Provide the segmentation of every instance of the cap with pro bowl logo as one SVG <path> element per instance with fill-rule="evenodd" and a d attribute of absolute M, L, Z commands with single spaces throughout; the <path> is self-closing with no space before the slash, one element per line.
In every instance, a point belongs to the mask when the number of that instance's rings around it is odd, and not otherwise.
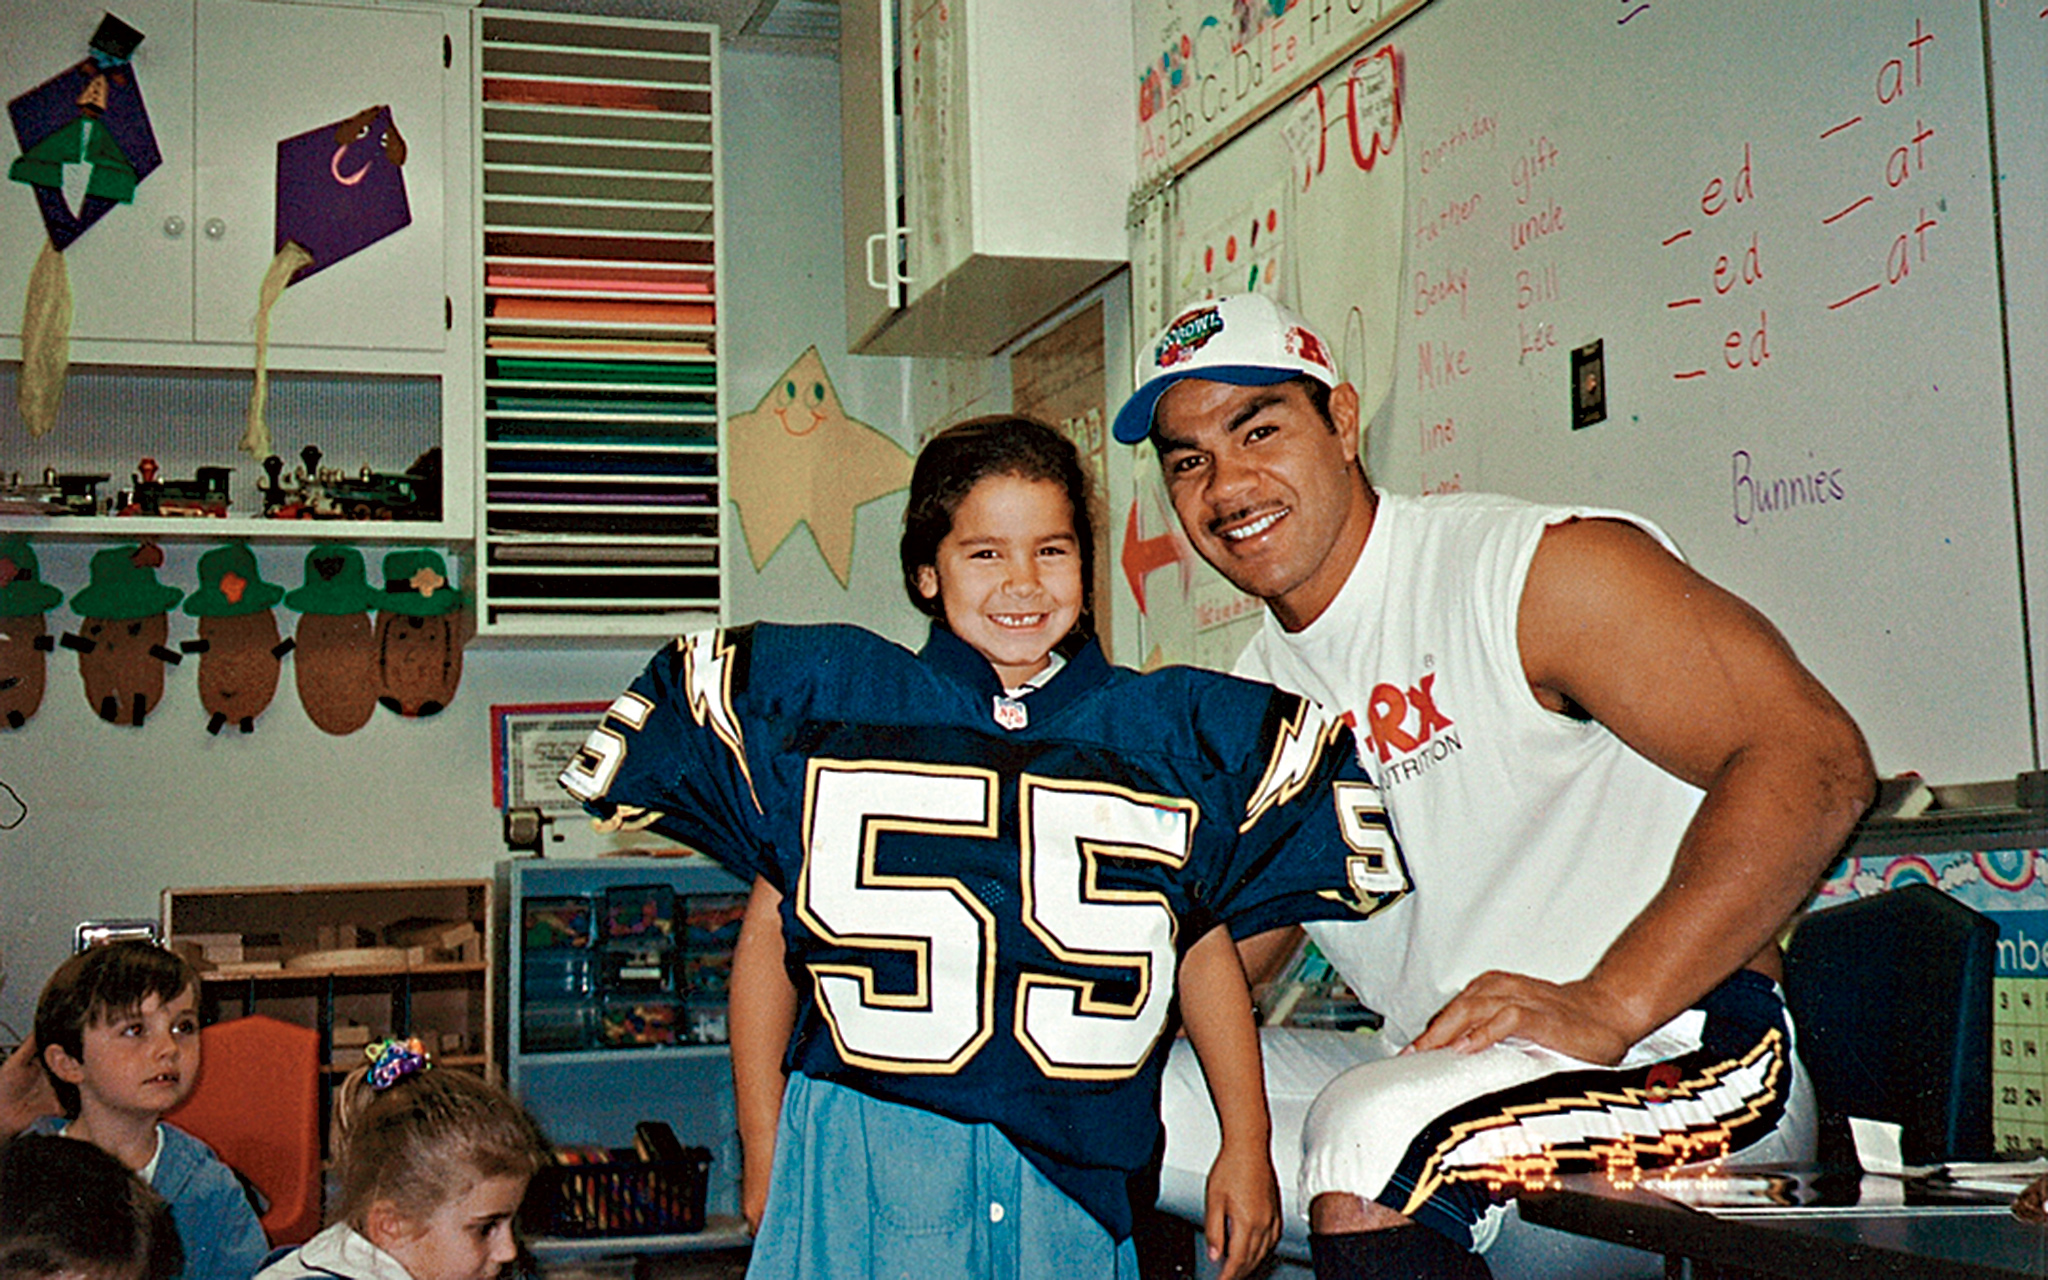
<path fill-rule="evenodd" d="M 1300 316 L 1263 295 L 1245 294 L 1207 300 L 1184 307 L 1139 356 L 1134 377 L 1137 389 L 1115 417 L 1114 436 L 1120 443 L 1135 444 L 1150 436 L 1157 399 L 1173 384 L 1189 376 L 1241 386 L 1270 386 L 1305 375 L 1333 388 L 1340 382 L 1327 344 Z"/>

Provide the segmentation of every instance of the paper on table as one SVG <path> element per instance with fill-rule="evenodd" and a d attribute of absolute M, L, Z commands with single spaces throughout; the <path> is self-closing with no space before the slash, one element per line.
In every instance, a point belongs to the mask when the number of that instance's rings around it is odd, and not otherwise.
<path fill-rule="evenodd" d="M 1909 1167 L 1903 1162 L 1900 1125 L 1851 1116 L 1849 1122 L 1859 1162 L 1866 1172 L 1905 1178 L 1939 1178 L 1954 1186 L 1984 1191 L 2017 1193 L 2035 1178 L 2048 1173 L 2048 1160 L 1960 1162 Z"/>

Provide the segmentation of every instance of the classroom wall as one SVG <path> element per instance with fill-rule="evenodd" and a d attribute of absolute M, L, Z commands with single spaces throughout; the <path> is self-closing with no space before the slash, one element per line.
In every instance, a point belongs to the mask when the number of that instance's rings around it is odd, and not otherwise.
<path fill-rule="evenodd" d="M 41 981 L 64 955 L 80 918 L 155 917 L 163 887 L 486 876 L 505 852 L 490 783 L 490 707 L 499 704 L 610 699 L 634 675 L 652 644 L 471 647 L 455 701 L 436 718 L 408 721 L 382 710 L 357 734 L 331 738 L 307 722 L 292 688 L 289 660 L 278 696 L 251 734 L 209 737 L 193 684 L 193 659 L 169 674 L 165 699 L 142 729 L 104 725 L 87 708 L 72 653 L 51 654 L 42 710 L 18 732 L 0 732 L 0 1040 L 28 1031 Z M 908 443 L 912 370 L 904 360 L 846 357 L 839 258 L 838 66 L 830 59 L 727 51 L 723 56 L 728 414 L 746 411 L 805 348 L 816 344 L 849 412 Z M 732 619 L 848 619 L 910 643 L 924 630 L 899 589 L 894 554 L 901 493 L 859 508 L 850 584 L 842 588 L 801 528 L 757 574 L 734 522 L 728 545 Z M 76 590 L 95 544 L 41 544 L 44 578 Z M 284 586 L 299 585 L 304 546 L 263 549 L 263 576 Z M 201 544 L 171 544 L 161 580 L 191 588 Z M 550 848 L 556 853 L 594 852 L 608 844 L 571 820 Z M 62 605 L 48 617 L 52 631 L 74 629 L 77 619 Z M 194 619 L 174 617 L 172 643 L 196 634 Z"/>

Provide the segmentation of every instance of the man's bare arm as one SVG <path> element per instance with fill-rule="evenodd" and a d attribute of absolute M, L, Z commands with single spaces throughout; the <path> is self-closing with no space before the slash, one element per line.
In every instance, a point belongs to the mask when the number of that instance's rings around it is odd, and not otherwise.
<path fill-rule="evenodd" d="M 1776 973 L 1775 938 L 1838 851 L 1874 793 L 1874 774 L 1867 747 L 1849 715 L 1797 660 L 1784 640 L 1761 614 L 1680 562 L 1640 528 L 1617 521 L 1582 519 L 1548 529 L 1534 558 L 1518 616 L 1522 661 L 1535 696 L 1552 711 L 1590 714 L 1658 766 L 1706 791 L 1663 887 L 1583 979 L 1557 984 L 1499 971 L 1479 976 L 1439 1012 L 1414 1047 L 1475 1049 L 1514 1034 L 1590 1061 L 1617 1062 L 1627 1048 L 1746 963 Z"/>

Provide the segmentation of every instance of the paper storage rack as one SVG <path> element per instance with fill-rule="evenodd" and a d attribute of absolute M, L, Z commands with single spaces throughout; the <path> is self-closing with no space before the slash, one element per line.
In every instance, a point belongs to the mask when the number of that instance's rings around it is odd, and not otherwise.
<path fill-rule="evenodd" d="M 484 10 L 478 13 L 482 255 L 484 431 L 481 438 L 479 628 L 482 633 L 549 635 L 660 635 L 717 621 L 722 607 L 722 376 L 717 31 L 710 26 Z"/>

